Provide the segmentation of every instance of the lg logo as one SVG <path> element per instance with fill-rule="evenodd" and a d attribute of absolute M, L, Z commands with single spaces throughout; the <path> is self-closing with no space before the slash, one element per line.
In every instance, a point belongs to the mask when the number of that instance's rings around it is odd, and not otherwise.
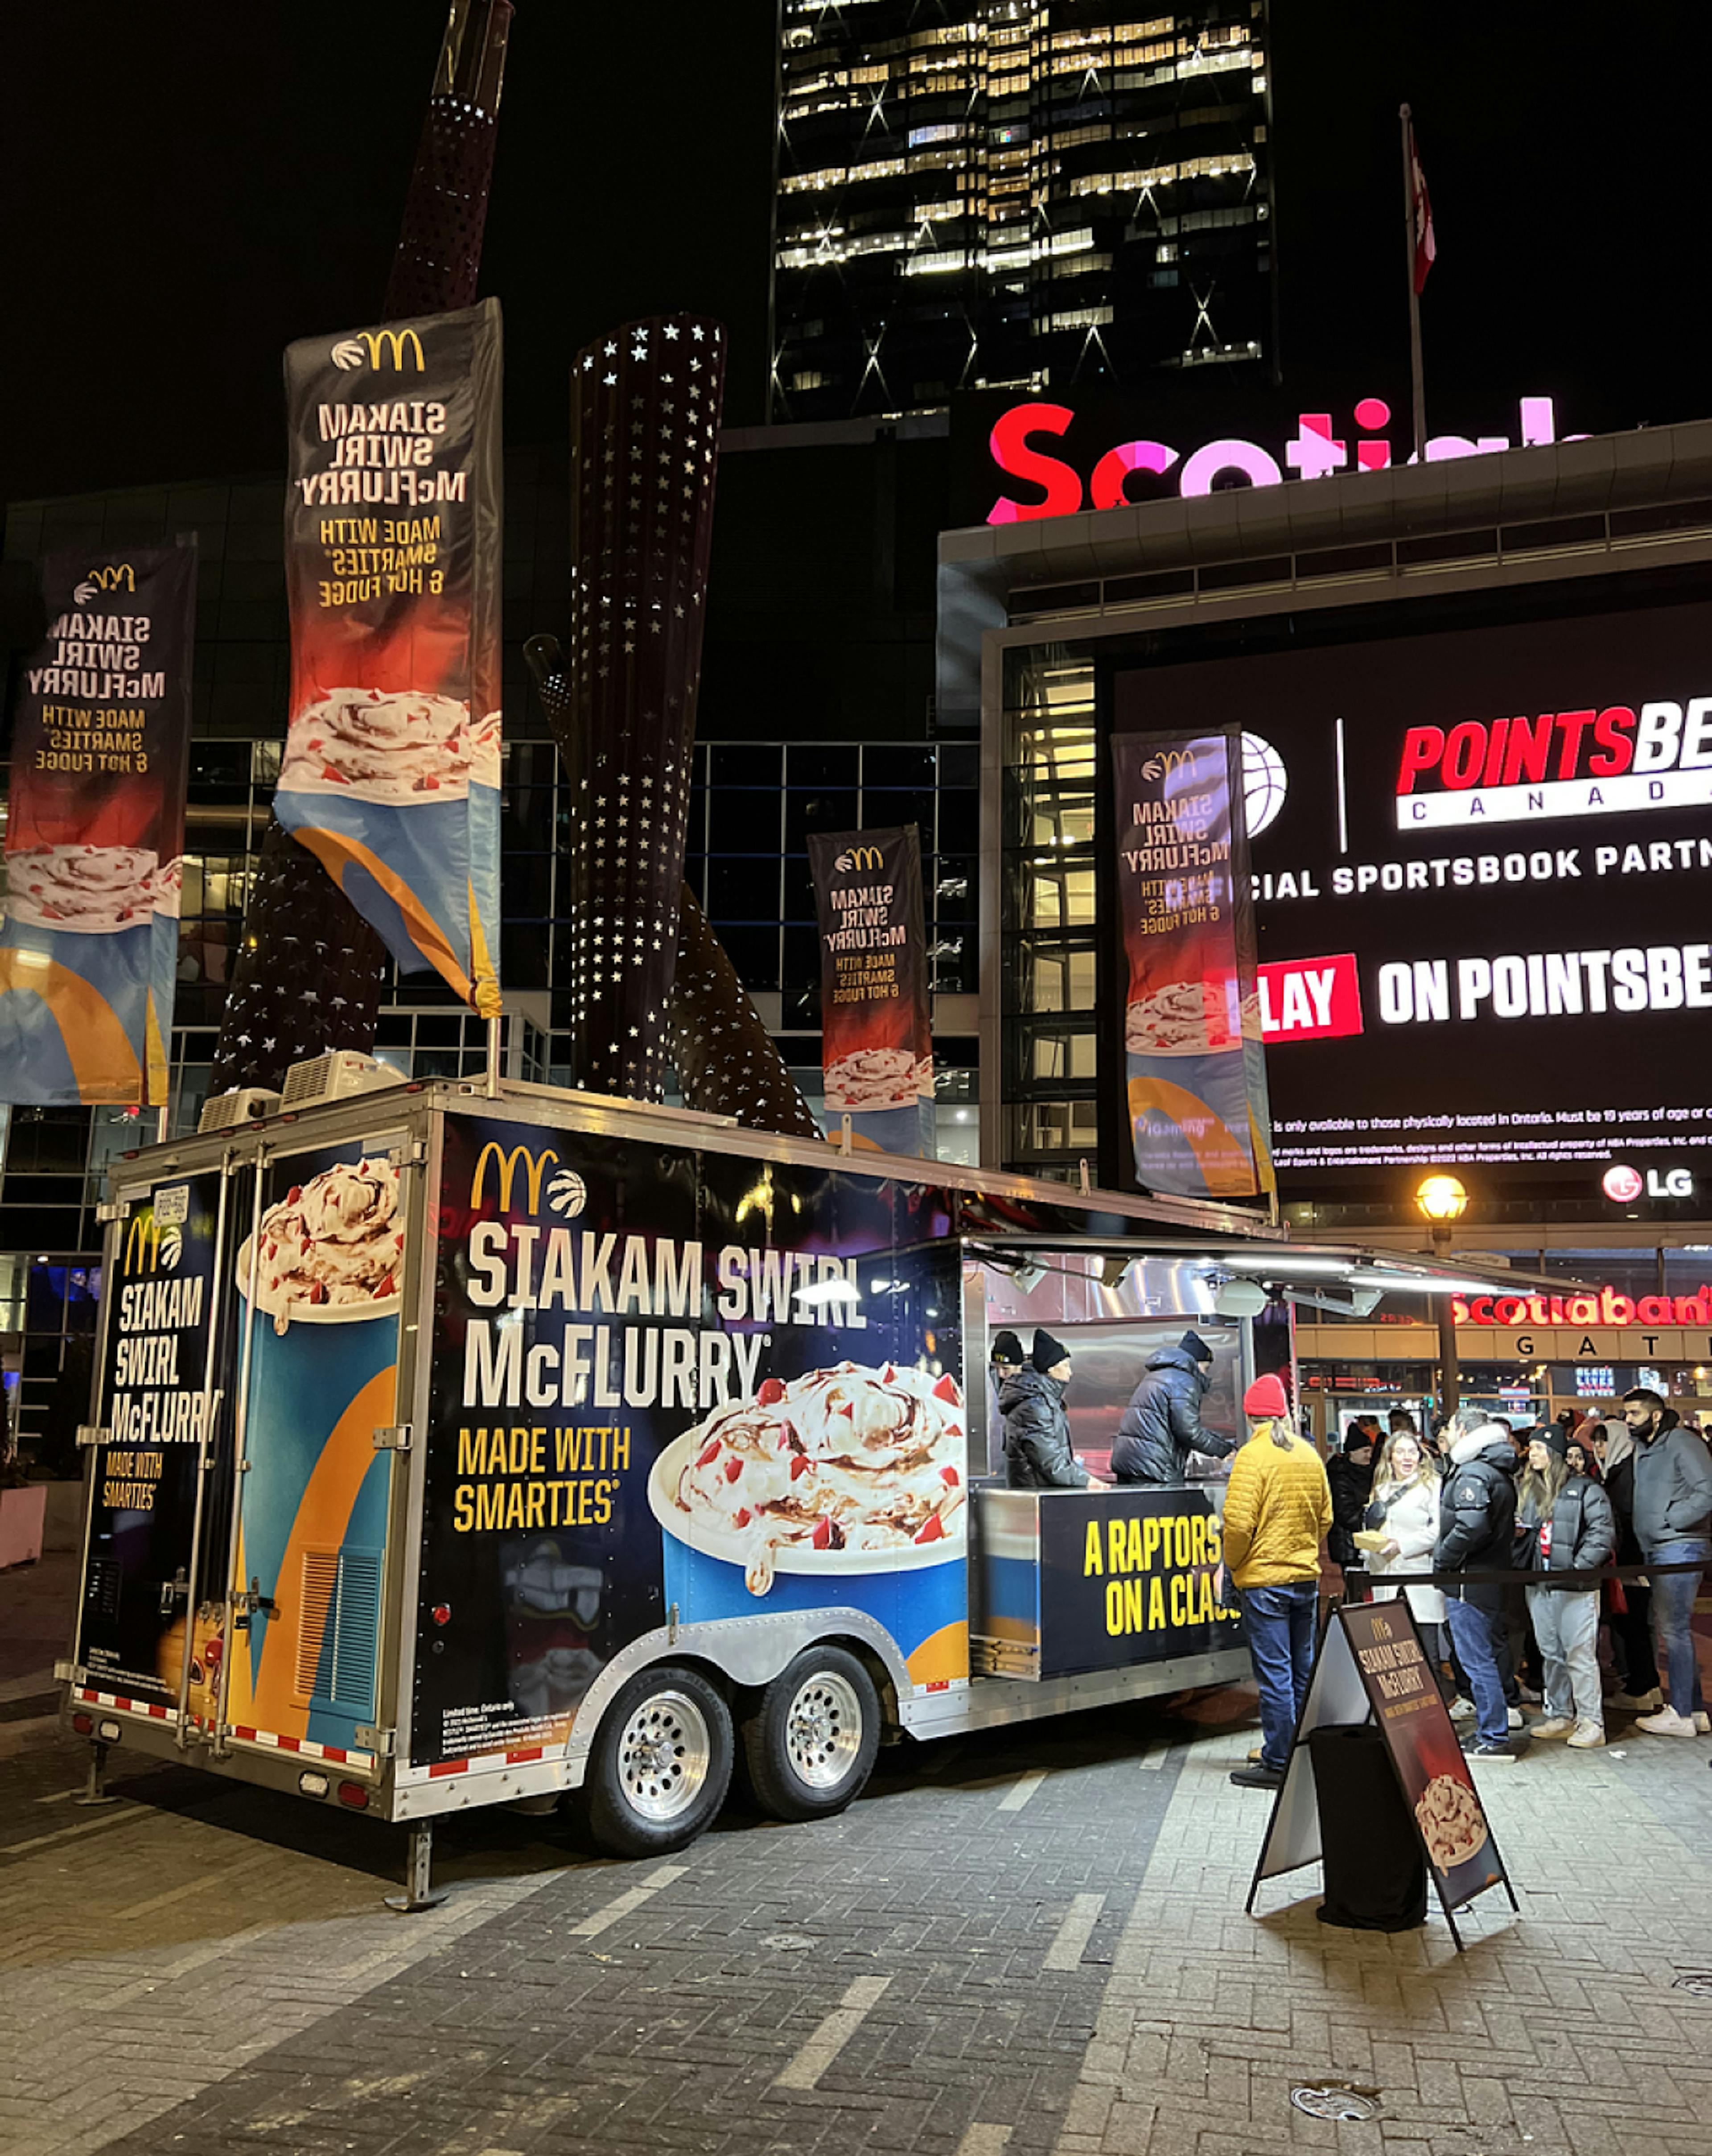
<path fill-rule="evenodd" d="M 1694 1196 L 1694 1184 L 1690 1171 L 1679 1168 L 1667 1170 L 1648 1169 L 1643 1177 L 1639 1170 L 1623 1163 L 1616 1163 L 1607 1169 L 1602 1180 L 1602 1193 L 1614 1203 L 1632 1204 L 1644 1195 L 1652 1199 L 1682 1199 Z"/>

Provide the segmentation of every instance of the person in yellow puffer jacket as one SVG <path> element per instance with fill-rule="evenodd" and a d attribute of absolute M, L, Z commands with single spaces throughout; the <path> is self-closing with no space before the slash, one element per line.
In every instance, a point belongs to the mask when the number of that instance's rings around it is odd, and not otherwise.
<path fill-rule="evenodd" d="M 1325 1469 L 1314 1447 L 1291 1431 L 1287 1397 L 1277 1375 L 1258 1378 L 1244 1394 L 1243 1409 L 1253 1426 L 1248 1440 L 1238 1453 L 1226 1491 L 1222 1516 L 1223 1557 L 1240 1598 L 1260 1702 L 1262 1738 L 1259 1761 L 1232 1774 L 1238 1786 L 1276 1789 L 1283 1780 L 1294 1728 L 1306 1697 L 1315 1652 L 1320 1544 L 1332 1525 L 1333 1511 Z"/>

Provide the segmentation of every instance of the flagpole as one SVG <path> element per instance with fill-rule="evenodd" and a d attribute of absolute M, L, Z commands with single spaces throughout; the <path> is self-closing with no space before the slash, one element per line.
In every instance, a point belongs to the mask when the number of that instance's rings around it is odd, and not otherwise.
<path fill-rule="evenodd" d="M 1400 105 L 1407 288 L 1409 300 L 1412 418 L 1415 459 L 1424 463 L 1427 441 L 1419 300 L 1416 278 L 1417 238 L 1411 105 L 1406 101 Z"/>

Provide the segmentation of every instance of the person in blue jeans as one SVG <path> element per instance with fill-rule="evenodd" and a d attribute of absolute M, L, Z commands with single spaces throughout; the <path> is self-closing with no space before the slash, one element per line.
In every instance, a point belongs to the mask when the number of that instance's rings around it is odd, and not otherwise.
<path fill-rule="evenodd" d="M 1512 1543 L 1516 1507 L 1514 1447 L 1510 1426 L 1478 1409 L 1464 1407 L 1453 1419 L 1434 1569 L 1445 1572 L 1509 1569 L 1512 1563 Z M 1501 1618 L 1504 1589 L 1499 1584 L 1445 1584 L 1446 1617 L 1476 1713 L 1474 1732 L 1463 1747 L 1472 1757 L 1499 1762 L 1514 1759 L 1504 1678 L 1497 1657 L 1497 1628 Z"/>
<path fill-rule="evenodd" d="M 1623 1419 L 1636 1444 L 1633 1497 L 1634 1532 L 1648 1567 L 1677 1563 L 1704 1564 L 1712 1554 L 1712 1459 L 1703 1440 L 1680 1426 L 1666 1424 L 1664 1399 L 1651 1389 L 1636 1388 L 1623 1399 Z M 1649 1734 L 1689 1738 L 1712 1731 L 1704 1707 L 1691 1622 L 1702 1573 L 1652 1573 L 1652 1605 L 1668 1690 L 1668 1702 L 1660 1712 L 1639 1717 L 1636 1727 Z"/>
<path fill-rule="evenodd" d="M 1262 1728 L 1260 1758 L 1232 1774 L 1231 1781 L 1239 1786 L 1274 1789 L 1282 1784 L 1311 1675 L 1315 1643 L 1320 1548 L 1333 1517 L 1325 1469 L 1314 1447 L 1293 1432 L 1282 1379 L 1269 1373 L 1251 1383 L 1243 1402 L 1253 1433 L 1236 1455 L 1222 1508 L 1223 1558 L 1239 1594 L 1259 1699 Z"/>

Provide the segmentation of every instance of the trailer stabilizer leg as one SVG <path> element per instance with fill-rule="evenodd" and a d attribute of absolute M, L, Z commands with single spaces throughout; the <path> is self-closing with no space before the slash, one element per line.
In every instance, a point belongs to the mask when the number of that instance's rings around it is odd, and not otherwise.
<path fill-rule="evenodd" d="M 448 1897 L 443 1891 L 435 1892 L 432 1887 L 433 1825 L 427 1820 L 410 1827 L 404 1894 L 384 1897 L 386 1907 L 405 1914 L 435 1907 Z"/>
<path fill-rule="evenodd" d="M 98 1739 L 91 1743 L 88 1777 L 84 1793 L 72 1800 L 76 1806 L 86 1808 L 100 1807 L 119 1801 L 106 1791 L 105 1779 L 108 1745 Z"/>

